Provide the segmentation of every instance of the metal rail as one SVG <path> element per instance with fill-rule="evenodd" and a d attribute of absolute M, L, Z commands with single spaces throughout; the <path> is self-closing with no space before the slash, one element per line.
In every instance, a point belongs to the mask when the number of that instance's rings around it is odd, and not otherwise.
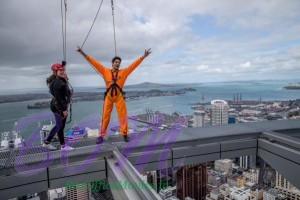
<path fill-rule="evenodd" d="M 185 129 L 179 132 L 175 139 L 171 141 L 172 132 L 141 135 L 132 138 L 130 142 L 126 143 L 115 140 L 110 140 L 101 145 L 77 146 L 75 150 L 67 153 L 60 151 L 49 152 L 41 149 L 28 149 L 28 151 L 17 150 L 5 151 L 0 152 L 0 199 L 5 199 L 30 193 L 41 192 L 53 188 L 64 187 L 70 182 L 75 183 L 90 182 L 95 180 L 108 179 L 112 183 L 116 181 L 126 181 L 130 183 L 141 183 L 141 176 L 137 173 L 169 167 L 177 167 L 185 165 L 201 163 L 218 159 L 231 158 L 247 155 L 259 156 L 288 179 L 296 187 L 300 188 L 300 161 L 299 138 L 294 137 L 300 134 L 300 120 L 295 120 L 278 121 L 238 124 L 218 127 Z M 151 187 L 144 190 L 135 189 L 119 191 L 113 196 L 124 198 L 129 198 L 135 195 L 142 199 L 156 199 L 158 194 L 152 195 Z"/>

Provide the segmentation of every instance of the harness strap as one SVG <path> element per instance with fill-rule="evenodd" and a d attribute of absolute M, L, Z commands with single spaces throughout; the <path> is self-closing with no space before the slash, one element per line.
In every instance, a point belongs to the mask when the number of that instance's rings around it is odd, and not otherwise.
<path fill-rule="evenodd" d="M 115 76 L 113 72 L 111 69 L 113 83 L 107 88 L 105 94 L 104 92 L 104 97 L 105 99 L 107 95 L 110 91 L 112 97 L 115 96 L 117 96 L 118 92 L 118 90 L 119 90 L 124 98 L 125 98 L 125 93 L 119 85 L 117 84 L 118 74 L 119 71 L 116 72 L 116 74 Z"/>

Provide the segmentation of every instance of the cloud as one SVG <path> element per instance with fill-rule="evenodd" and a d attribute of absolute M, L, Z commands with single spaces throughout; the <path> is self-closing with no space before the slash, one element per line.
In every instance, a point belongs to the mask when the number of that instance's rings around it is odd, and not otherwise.
<path fill-rule="evenodd" d="M 251 62 L 247 61 L 249 62 L 247 62 L 240 64 L 240 67 L 245 68 L 250 68 L 251 66 Z"/>
<path fill-rule="evenodd" d="M 197 70 L 201 71 L 206 70 L 209 68 L 208 65 L 199 65 L 201 66 L 197 66 Z"/>
<path fill-rule="evenodd" d="M 159 0 L 154 2 L 149 0 L 127 0 L 115 2 L 115 11 L 118 53 L 123 59 L 122 66 L 126 66 L 143 53 L 144 48 L 153 48 L 153 53 L 132 76 L 128 79 L 128 83 L 135 83 L 144 81 L 165 82 L 198 82 L 201 75 L 201 81 L 222 80 L 230 80 L 236 77 L 243 79 L 260 78 L 265 79 L 274 75 L 283 78 L 299 77 L 300 30 L 299 19 L 300 0 L 274 0 L 266 1 L 254 0 L 246 3 L 238 0 L 219 1 L 215 0 Z M 45 78 L 51 73 L 50 68 L 51 63 L 62 61 L 60 1 L 38 0 L 11 0 L 2 2 L 0 9 L 0 75 L 4 82 L 14 77 L 15 82 L 10 88 L 34 87 L 39 84 L 43 84 Z M 75 86 L 88 85 L 105 85 L 101 79 L 87 63 L 75 50 L 77 45 L 81 44 L 91 24 L 100 2 L 96 0 L 89 0 L 83 1 L 68 1 L 67 41 L 68 55 L 68 73 Z M 110 66 L 110 61 L 114 53 L 111 9 L 108 1 L 104 1 L 99 16 L 91 33 L 85 45 L 84 50 L 103 62 L 106 66 Z"/>

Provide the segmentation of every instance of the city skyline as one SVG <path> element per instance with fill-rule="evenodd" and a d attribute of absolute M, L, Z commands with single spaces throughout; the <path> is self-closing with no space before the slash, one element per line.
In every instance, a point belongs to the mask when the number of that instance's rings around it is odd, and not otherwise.
<path fill-rule="evenodd" d="M 124 1 L 112 0 L 10 0 L 1 2 L 0 13 L 0 179 L 0 199 L 26 199 L 30 200 L 59 199 L 110 200 L 117 199 L 192 200 L 300 200 L 300 8 L 300 0 L 254 0 L 250 1 L 230 0 L 223 1 L 213 0 L 128 0 Z M 122 61 L 120 69 L 130 66 L 140 55 L 146 58 L 139 67 L 123 72 L 135 70 L 129 78 L 124 78 L 121 72 L 107 71 L 107 76 L 102 77 L 104 68 L 98 69 L 99 75 L 86 60 L 94 59 L 85 55 L 91 56 L 110 69 L 113 56 L 120 56 Z M 64 79 L 70 85 L 63 85 L 67 92 L 64 105 L 60 106 L 60 97 L 56 93 L 62 92 L 63 87 L 45 80 L 52 74 Z M 65 59 L 67 76 L 58 72 L 63 66 L 51 69 L 54 63 L 61 63 Z M 127 104 L 114 108 L 112 104 L 120 101 Z M 111 114 L 105 116 L 107 102 L 112 106 L 108 109 Z M 51 138 L 62 123 L 58 136 Z M 107 124 L 100 118 L 104 116 L 109 120 Z M 116 83 L 122 78 L 122 84 Z"/>

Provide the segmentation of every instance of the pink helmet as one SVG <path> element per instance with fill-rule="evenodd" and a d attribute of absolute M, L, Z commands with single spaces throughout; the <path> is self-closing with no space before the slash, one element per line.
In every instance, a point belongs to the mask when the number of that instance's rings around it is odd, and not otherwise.
<path fill-rule="evenodd" d="M 65 69 L 63 65 L 59 63 L 56 63 L 51 66 L 52 71 L 64 70 Z"/>

